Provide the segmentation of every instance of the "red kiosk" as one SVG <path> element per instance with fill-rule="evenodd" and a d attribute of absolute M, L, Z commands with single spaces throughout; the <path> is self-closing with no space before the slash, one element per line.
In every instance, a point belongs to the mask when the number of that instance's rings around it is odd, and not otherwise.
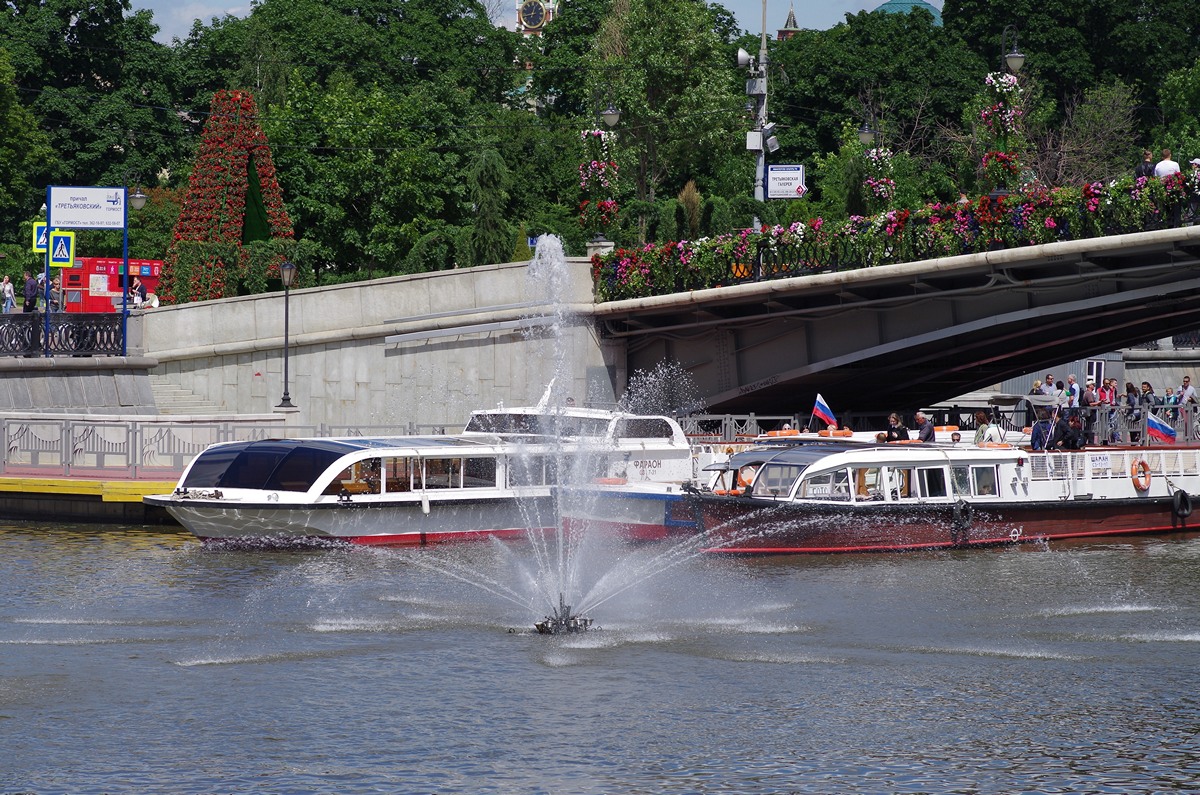
<path fill-rule="evenodd" d="M 108 312 L 121 310 L 124 285 L 123 258 L 80 257 L 75 259 L 75 267 L 61 269 L 62 284 L 65 289 L 65 312 Z M 129 259 L 131 285 L 134 276 L 139 276 L 149 293 L 155 293 L 162 270 L 162 261 Z"/>

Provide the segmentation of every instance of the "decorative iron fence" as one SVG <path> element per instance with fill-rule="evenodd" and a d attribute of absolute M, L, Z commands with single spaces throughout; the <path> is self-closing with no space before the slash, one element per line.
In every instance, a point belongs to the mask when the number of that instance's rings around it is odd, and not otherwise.
<path fill-rule="evenodd" d="M 24 475 L 129 478 L 147 477 L 176 478 L 197 454 L 210 445 L 220 442 L 274 438 L 388 436 L 445 433 L 441 426 L 367 426 L 291 425 L 227 420 L 182 423 L 158 419 L 122 421 L 46 417 L 10 418 L 2 421 L 4 445 L 0 466 L 0 475 Z"/>
<path fill-rule="evenodd" d="M 47 316 L 39 312 L 0 315 L 0 355 L 15 356 L 120 356 L 124 353 L 122 317 L 121 313 L 50 313 L 47 334 Z"/>

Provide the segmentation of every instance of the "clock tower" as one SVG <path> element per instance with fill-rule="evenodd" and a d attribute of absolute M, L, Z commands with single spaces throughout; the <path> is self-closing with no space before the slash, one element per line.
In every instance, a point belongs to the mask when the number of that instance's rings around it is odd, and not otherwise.
<path fill-rule="evenodd" d="M 557 0 L 516 0 L 517 30 L 527 36 L 534 35 L 541 35 L 546 25 L 555 17 L 557 10 Z"/>

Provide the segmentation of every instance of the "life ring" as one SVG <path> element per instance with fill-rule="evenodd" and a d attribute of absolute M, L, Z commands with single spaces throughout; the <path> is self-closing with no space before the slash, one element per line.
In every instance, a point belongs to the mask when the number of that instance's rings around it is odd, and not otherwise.
<path fill-rule="evenodd" d="M 1180 489 L 1174 492 L 1173 499 L 1173 511 L 1176 517 L 1180 519 L 1186 519 L 1192 514 L 1193 507 L 1190 495 L 1184 490 Z"/>
<path fill-rule="evenodd" d="M 756 474 L 755 468 L 751 465 L 747 465 L 738 470 L 737 481 L 738 485 L 743 488 L 748 488 L 751 484 Z"/>
<path fill-rule="evenodd" d="M 1143 459 L 1138 459 L 1132 464 L 1130 473 L 1132 482 L 1136 490 L 1141 491 L 1145 491 L 1149 490 L 1152 476 L 1150 468 L 1147 462 Z"/>

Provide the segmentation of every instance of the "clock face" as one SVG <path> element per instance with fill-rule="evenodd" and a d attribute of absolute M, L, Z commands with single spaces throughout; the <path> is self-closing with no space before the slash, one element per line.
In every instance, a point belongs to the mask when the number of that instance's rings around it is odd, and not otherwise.
<path fill-rule="evenodd" d="M 519 17 L 523 26 L 528 29 L 536 29 L 541 28 L 546 21 L 546 8 L 540 0 L 528 0 L 521 5 L 519 12 Z"/>

